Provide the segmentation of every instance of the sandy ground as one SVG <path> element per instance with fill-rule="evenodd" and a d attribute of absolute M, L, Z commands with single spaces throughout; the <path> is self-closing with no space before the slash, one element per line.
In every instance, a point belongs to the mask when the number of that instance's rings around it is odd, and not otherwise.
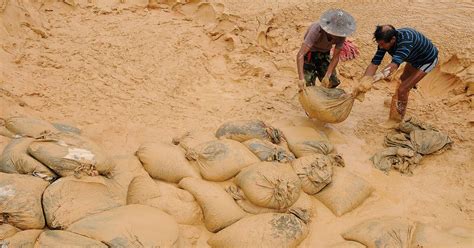
<path fill-rule="evenodd" d="M 369 217 L 384 215 L 404 216 L 445 228 L 461 227 L 474 228 L 473 100 L 464 93 L 465 83 L 473 78 L 474 70 L 472 65 L 473 37 L 469 29 L 474 22 L 474 4 L 468 2 L 396 1 L 284 1 L 274 0 L 190 2 L 177 5 L 174 1 L 152 2 L 152 8 L 146 8 L 148 2 L 79 1 L 67 0 L 63 2 L 43 1 L 0 0 L 0 7 L 0 107 L 0 117 L 28 113 L 51 121 L 68 123 L 83 129 L 85 134 L 101 144 L 112 154 L 132 154 L 143 141 L 165 140 L 189 130 L 214 130 L 226 120 L 259 118 L 270 123 L 287 120 L 314 125 L 307 120 L 296 96 L 296 68 L 294 59 L 307 26 L 329 7 L 344 8 L 357 19 L 357 30 L 352 38 L 359 47 L 362 55 L 356 60 L 341 63 L 338 68 L 343 81 L 342 88 L 349 90 L 362 74 L 377 46 L 370 37 L 376 24 L 390 23 L 397 27 L 413 27 L 424 33 L 438 46 L 442 65 L 422 82 L 421 88 L 410 95 L 409 114 L 430 122 L 451 135 L 455 143 L 454 148 L 440 155 L 427 156 L 411 177 L 393 172 L 387 175 L 373 168 L 369 159 L 382 146 L 385 130 L 378 125 L 387 118 L 388 108 L 383 105 L 393 92 L 396 81 L 378 83 L 362 103 L 356 102 L 350 117 L 342 123 L 324 127 L 346 162 L 347 168 L 366 179 L 376 188 L 376 192 L 360 207 L 338 219 L 321 204 L 315 201 L 318 214 L 311 224 L 311 232 L 300 247 L 323 247 L 343 240 L 338 234 L 349 226 Z M 0 147 L 6 146 L 8 139 L 0 138 Z"/>

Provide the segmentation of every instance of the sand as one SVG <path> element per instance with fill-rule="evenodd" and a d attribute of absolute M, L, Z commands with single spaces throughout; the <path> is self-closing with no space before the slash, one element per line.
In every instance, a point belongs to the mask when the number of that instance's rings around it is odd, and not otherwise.
<path fill-rule="evenodd" d="M 441 154 L 426 157 L 410 177 L 393 172 L 387 175 L 373 168 L 369 158 L 382 147 L 385 130 L 379 126 L 388 116 L 388 109 L 383 103 L 394 92 L 397 76 L 390 82 L 379 82 L 362 103 L 356 102 L 348 119 L 340 124 L 325 124 L 325 130 L 345 160 L 347 169 L 361 176 L 375 187 L 376 191 L 361 207 L 341 217 L 336 217 L 319 202 L 314 201 L 319 215 L 311 223 L 309 236 L 301 243 L 300 247 L 323 247 L 344 241 L 339 234 L 364 219 L 384 215 L 401 216 L 445 228 L 474 228 L 474 148 L 473 144 L 474 98 L 465 94 L 465 85 L 473 80 L 473 37 L 469 30 L 472 26 L 474 5 L 468 1 L 433 2 L 429 1 L 283 1 L 277 0 L 229 1 L 153 1 L 137 0 L 111 1 L 54 1 L 0 0 L 0 118 L 22 114 L 37 116 L 49 121 L 67 123 L 81 128 L 84 134 L 100 144 L 112 155 L 133 154 L 142 142 L 166 141 L 187 131 L 200 130 L 212 132 L 227 120 L 260 119 L 270 123 L 286 120 L 309 124 L 297 98 L 295 57 L 307 26 L 329 7 L 344 8 L 357 19 L 357 31 L 351 38 L 359 47 L 361 54 L 357 60 L 341 62 L 338 68 L 344 89 L 350 90 L 362 74 L 377 47 L 371 38 L 375 25 L 389 23 L 397 27 L 413 27 L 427 35 L 439 49 L 441 65 L 424 79 L 419 90 L 411 92 L 408 113 L 430 122 L 451 136 L 455 142 L 453 149 Z M 207 233 L 203 231 L 198 246 L 204 246 Z M 0 135 L 0 149 L 10 141 Z M 309 125 L 323 126 L 310 121 Z"/>

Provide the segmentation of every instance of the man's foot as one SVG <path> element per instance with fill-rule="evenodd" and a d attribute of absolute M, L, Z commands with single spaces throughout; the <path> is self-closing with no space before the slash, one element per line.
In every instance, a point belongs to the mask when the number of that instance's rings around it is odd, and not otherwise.
<path fill-rule="evenodd" d="M 386 129 L 395 129 L 399 127 L 400 121 L 395 120 L 391 119 L 388 119 L 388 120 L 381 124 L 379 125 L 382 127 Z"/>

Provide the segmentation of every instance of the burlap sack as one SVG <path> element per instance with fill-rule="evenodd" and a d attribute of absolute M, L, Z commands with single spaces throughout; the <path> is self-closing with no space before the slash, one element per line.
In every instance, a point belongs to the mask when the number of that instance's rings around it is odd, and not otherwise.
<path fill-rule="evenodd" d="M 354 102 L 354 98 L 343 90 L 338 88 L 331 88 L 331 89 L 319 86 L 310 86 L 312 87 L 307 87 L 299 94 L 299 100 L 308 116 L 318 119 L 320 121 L 328 123 L 338 123 L 344 121 L 350 113 Z"/>
<path fill-rule="evenodd" d="M 46 230 L 40 234 L 36 242 L 35 247 L 41 248 L 42 247 L 59 247 L 57 246 L 72 248 L 80 248 L 84 247 L 91 248 L 107 248 L 108 246 L 101 242 L 96 240 L 79 235 L 71 232 L 59 230 Z"/>
<path fill-rule="evenodd" d="M 177 136 L 172 139 L 172 143 L 175 145 L 179 145 L 183 148 L 194 148 L 201 144 L 212 141 L 217 140 L 213 132 L 207 131 L 197 131 L 193 130 L 195 131 L 188 131 L 181 135 Z"/>
<path fill-rule="evenodd" d="M 280 131 L 266 124 L 262 121 L 258 120 L 240 120 L 238 121 L 230 121 L 222 124 L 216 132 L 216 137 L 221 139 L 223 138 L 235 140 L 241 142 L 243 142 L 254 138 L 268 141 L 277 144 L 279 144 L 283 138 Z"/>
<path fill-rule="evenodd" d="M 130 185 L 129 189 L 128 204 L 138 204 L 145 205 L 157 208 L 172 216 L 179 224 L 198 224 L 202 222 L 203 216 L 201 209 L 199 205 L 191 194 L 187 191 L 180 189 L 173 185 L 158 181 L 154 181 L 147 175 L 143 175 L 135 178 Z"/>
<path fill-rule="evenodd" d="M 122 205 L 127 204 L 127 197 L 129 189 L 129 186 L 133 179 L 138 176 L 143 175 L 149 176 L 136 156 L 126 155 L 120 156 L 115 156 L 111 158 L 115 165 L 113 169 L 110 174 L 110 180 L 107 180 L 107 184 L 109 187 L 120 200 Z"/>
<path fill-rule="evenodd" d="M 257 157 L 242 144 L 236 141 L 227 139 L 218 140 L 205 143 L 198 146 L 194 149 L 187 148 L 186 156 L 190 161 L 195 161 L 200 170 L 201 174 L 203 178 L 212 181 L 225 181 L 236 175 L 241 169 L 246 167 L 249 165 L 260 161 Z"/>
<path fill-rule="evenodd" d="M 303 239 L 304 240 L 308 233 L 308 228 L 303 220 L 291 213 L 265 213 L 244 218 L 214 235 L 208 240 L 208 244 L 215 248 L 223 247 L 228 248 L 236 247 L 237 248 L 245 247 L 284 248 L 290 248 L 297 247 Z"/>
<path fill-rule="evenodd" d="M 44 120 L 38 118 L 30 117 L 19 116 L 15 117 L 12 117 L 5 120 L 5 126 L 8 130 L 17 135 L 22 136 L 35 138 L 40 136 L 46 133 L 57 132 L 57 129 L 50 123 Z"/>
<path fill-rule="evenodd" d="M 108 157 L 104 151 L 96 144 L 92 141 L 82 136 L 71 133 L 56 133 L 37 139 L 28 147 L 28 153 L 51 169 L 57 174 L 61 176 L 68 176 L 72 175 L 79 176 L 85 175 L 94 176 L 100 174 L 100 175 L 109 176 L 114 166 L 113 162 Z"/>
<path fill-rule="evenodd" d="M 35 246 L 36 241 L 39 236 L 43 231 L 44 230 L 31 229 L 33 230 L 27 230 L 18 232 L 12 236 L 9 237 L 3 240 L 0 240 L 0 247 L 5 248 L 34 248 Z"/>
<path fill-rule="evenodd" d="M 249 201 L 258 206 L 263 207 L 277 209 L 281 210 L 286 209 L 293 205 L 299 197 L 301 190 L 301 182 L 289 164 L 284 164 L 273 162 L 260 162 L 242 170 L 236 177 L 235 180 L 236 185 L 240 187 Z"/>
<path fill-rule="evenodd" d="M 179 230 L 178 225 L 172 217 L 162 211 L 152 207 L 140 205 L 127 205 L 86 217 L 70 225 L 67 231 L 100 241 L 111 247 L 177 247 L 177 242 L 179 234 Z"/>
<path fill-rule="evenodd" d="M 0 173 L 0 223 L 7 223 L 21 229 L 40 229 L 44 227 L 45 223 L 41 201 L 42 193 L 49 184 L 45 181 L 36 177 L 25 175 Z"/>
<path fill-rule="evenodd" d="M 0 172 L 26 174 L 36 176 L 45 180 L 49 182 L 54 180 L 57 176 L 54 172 L 37 160 L 30 156 L 27 152 L 28 146 L 35 140 L 30 138 L 21 138 L 17 139 L 13 139 L 5 148 L 0 158 Z"/>
<path fill-rule="evenodd" d="M 287 140 L 289 148 L 297 158 L 311 155 L 316 154 L 330 154 L 333 150 L 333 146 L 328 139 L 324 133 L 320 131 L 319 132 L 312 128 L 308 127 L 282 127 L 281 129 Z"/>
<path fill-rule="evenodd" d="M 19 231 L 21 230 L 9 224 L 0 224 L 0 240 L 3 240 L 7 238 L 12 236 Z"/>
<path fill-rule="evenodd" d="M 332 182 L 314 196 L 319 200 L 337 216 L 340 216 L 354 209 L 363 203 L 370 195 L 373 191 L 373 188 L 365 180 L 354 174 L 346 171 L 345 169 L 334 167 L 333 172 Z"/>
<path fill-rule="evenodd" d="M 136 154 L 142 163 L 145 170 L 149 173 L 151 177 L 174 183 L 178 183 L 183 177 L 193 177 L 200 178 L 199 172 L 195 170 L 186 158 L 183 150 L 180 147 L 162 142 L 160 143 L 148 143 L 141 145 Z"/>
<path fill-rule="evenodd" d="M 380 218 L 375 218 L 364 221 L 352 227 L 346 232 L 342 233 L 342 237 L 347 240 L 355 241 L 365 245 L 366 247 L 371 248 L 387 247 L 388 248 L 412 248 L 411 244 L 416 228 L 416 223 L 410 221 L 399 217 L 384 217 Z"/>
<path fill-rule="evenodd" d="M 108 185 L 107 179 L 99 176 L 95 177 L 83 177 L 79 179 L 71 176 L 61 178 L 54 182 L 44 191 L 43 198 L 43 205 L 46 221 L 49 227 L 55 229 L 65 229 L 73 223 L 85 217 L 124 205 L 119 195 L 114 194 Z"/>
<path fill-rule="evenodd" d="M 270 142 L 265 140 L 255 139 L 251 139 L 244 142 L 243 143 L 246 147 L 258 157 L 261 161 L 265 161 L 269 162 L 271 161 L 275 161 L 283 163 L 289 162 L 295 159 L 295 156 L 288 150 L 283 147 L 274 144 Z"/>
<path fill-rule="evenodd" d="M 200 179 L 192 178 L 185 178 L 178 183 L 180 187 L 190 192 L 195 198 L 201 207 L 204 217 L 204 222 L 207 229 L 211 232 L 216 232 L 232 224 L 245 216 L 245 214 L 234 201 L 233 199 L 225 190 L 215 183 L 205 181 Z"/>
<path fill-rule="evenodd" d="M 311 195 L 315 194 L 322 190 L 325 186 L 331 182 L 332 178 L 333 170 L 333 166 L 338 166 L 337 162 L 331 157 L 326 155 L 320 154 L 314 154 L 316 155 L 307 156 L 294 160 L 291 164 L 294 170 L 300 179 L 303 191 Z"/>

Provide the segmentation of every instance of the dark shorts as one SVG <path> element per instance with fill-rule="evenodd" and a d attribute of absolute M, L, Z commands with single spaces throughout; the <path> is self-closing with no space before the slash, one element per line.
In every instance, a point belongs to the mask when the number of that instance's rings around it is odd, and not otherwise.
<path fill-rule="evenodd" d="M 315 85 L 315 81 L 317 77 L 321 81 L 325 75 L 328 69 L 330 62 L 330 52 L 321 52 L 309 51 L 305 56 L 304 65 L 303 67 L 305 80 L 307 86 L 311 86 Z M 335 88 L 340 84 L 340 80 L 337 78 L 335 70 L 334 70 L 329 79 L 331 84 L 330 88 Z"/>

